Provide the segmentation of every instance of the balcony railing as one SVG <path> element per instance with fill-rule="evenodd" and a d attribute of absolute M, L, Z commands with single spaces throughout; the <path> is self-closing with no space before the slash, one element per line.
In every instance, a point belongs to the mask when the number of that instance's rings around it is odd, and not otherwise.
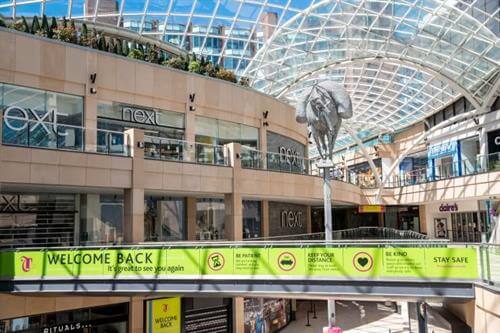
<path fill-rule="evenodd" d="M 229 164 L 227 147 L 219 145 L 214 145 L 199 143 L 194 143 L 181 140 L 164 138 L 151 136 L 145 136 L 145 158 L 171 161 L 186 162 L 224 166 L 228 166 Z"/>
<path fill-rule="evenodd" d="M 10 116 L 4 116 L 2 120 L 2 144 L 27 147 L 97 153 L 126 156 L 130 156 L 129 144 L 127 135 L 122 132 L 99 129 L 92 129 L 74 125 L 43 121 Z M 89 142 L 91 137 L 93 142 Z"/>

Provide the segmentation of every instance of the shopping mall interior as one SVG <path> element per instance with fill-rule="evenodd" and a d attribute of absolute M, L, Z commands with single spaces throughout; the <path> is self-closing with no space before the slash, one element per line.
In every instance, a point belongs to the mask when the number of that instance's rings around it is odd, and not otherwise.
<path fill-rule="evenodd" d="M 0 0 L 0 322 L 0 333 L 126 333 L 321 333 L 449 332 L 500 333 L 500 2 L 489 0 Z"/>

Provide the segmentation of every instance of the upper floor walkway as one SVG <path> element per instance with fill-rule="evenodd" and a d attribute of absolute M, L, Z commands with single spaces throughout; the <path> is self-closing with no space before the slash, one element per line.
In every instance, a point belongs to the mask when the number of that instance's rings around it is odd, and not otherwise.
<path fill-rule="evenodd" d="M 225 243 L 181 242 L 158 245 L 145 244 L 126 247 L 83 247 L 5 250 L 0 253 L 0 290 L 7 292 L 64 292 L 145 293 L 152 292 L 238 295 L 273 295 L 292 294 L 298 297 L 329 297 L 333 296 L 352 297 L 360 296 L 367 297 L 405 298 L 434 300 L 474 298 L 474 284 L 486 284 L 496 289 L 500 282 L 500 246 L 484 244 L 462 244 L 437 241 L 399 241 L 372 241 L 340 242 L 309 241 L 237 242 Z"/>
<path fill-rule="evenodd" d="M 221 146 L 148 136 L 142 130 L 132 129 L 125 132 L 80 128 L 75 132 L 81 134 L 83 140 L 76 140 L 53 131 L 48 141 L 29 134 L 35 126 L 51 128 L 52 123 L 28 121 L 10 118 L 10 122 L 16 121 L 18 126 L 26 126 L 15 138 L 4 136 L 0 148 L 0 183 L 7 185 L 45 185 L 71 187 L 128 189 L 141 182 L 145 191 L 168 192 L 201 195 L 205 194 L 222 195 L 237 192 L 247 198 L 287 200 L 320 204 L 323 198 L 321 171 L 317 169 L 315 161 L 287 154 L 263 153 L 236 143 Z M 336 166 L 332 171 L 333 202 L 353 204 L 418 204 L 449 199 L 487 198 L 500 195 L 500 170 L 495 156 L 483 156 L 472 164 L 466 162 L 461 166 L 441 166 L 441 170 L 433 174 L 421 169 L 413 176 L 393 176 L 383 189 L 368 186 L 362 175 L 344 174 Z M 86 144 L 83 138 L 90 135 L 85 132 L 92 132 L 96 139 L 93 143 Z M 58 131 L 64 129 L 60 125 Z"/>

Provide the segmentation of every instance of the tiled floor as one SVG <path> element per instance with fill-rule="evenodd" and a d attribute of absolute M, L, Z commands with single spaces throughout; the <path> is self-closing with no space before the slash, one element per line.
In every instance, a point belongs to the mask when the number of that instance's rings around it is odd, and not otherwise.
<path fill-rule="evenodd" d="M 336 301 L 337 320 L 336 325 L 342 328 L 343 333 L 393 333 L 410 332 L 407 324 L 402 316 L 395 312 L 395 308 L 379 302 Z M 313 319 L 313 314 L 310 314 L 310 322 L 311 326 L 306 326 L 307 321 L 306 312 L 310 309 L 310 305 L 309 301 L 298 302 L 297 320 L 291 323 L 285 329 L 280 332 L 285 333 L 321 333 L 323 327 L 327 324 L 326 306 L 326 302 L 315 300 L 317 319 Z M 441 329 L 436 326 L 429 326 L 429 332 L 440 333 L 446 333 L 450 331 L 445 329 Z M 416 322 L 412 321 L 413 328 L 412 332 L 416 332 Z"/>

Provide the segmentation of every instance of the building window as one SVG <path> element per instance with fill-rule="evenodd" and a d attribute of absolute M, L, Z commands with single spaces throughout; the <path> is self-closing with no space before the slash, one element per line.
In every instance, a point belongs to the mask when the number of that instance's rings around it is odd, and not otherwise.
<path fill-rule="evenodd" d="M 128 303 L 121 303 L 110 305 L 81 309 L 48 313 L 12 319 L 0 320 L 0 331 L 3 333 L 26 332 L 67 332 L 71 331 L 84 332 L 105 332 L 124 333 L 128 331 Z"/>
<path fill-rule="evenodd" d="M 225 230 L 225 205 L 223 199 L 209 198 L 197 199 L 196 229 L 196 240 L 221 240 L 226 239 Z"/>
<path fill-rule="evenodd" d="M 258 128 L 236 123 L 220 120 L 204 117 L 196 116 L 196 142 L 214 145 L 222 145 L 232 143 L 239 143 L 242 145 L 254 148 L 259 148 L 259 133 Z"/>
<path fill-rule="evenodd" d="M 80 230 L 80 237 L 81 243 L 85 245 L 104 244 L 119 244 L 123 242 L 123 222 L 124 216 L 123 199 L 123 195 L 85 194 L 80 194 L 81 221 Z"/>
<path fill-rule="evenodd" d="M 32 247 L 61 246 L 71 246 L 75 244 L 75 215 L 77 212 L 75 202 L 75 195 L 71 194 L 24 194 L 2 193 L 0 196 L 0 248 Z"/>
<path fill-rule="evenodd" d="M 486 224 L 486 211 L 481 211 L 479 212 L 473 212 L 451 213 L 452 231 L 452 241 L 459 242 L 481 242 L 481 234 L 487 231 Z"/>
<path fill-rule="evenodd" d="M 261 201 L 251 201 L 243 200 L 243 239 L 253 238 L 257 238 L 262 236 L 262 220 Z"/>
<path fill-rule="evenodd" d="M 58 149 L 83 150 L 83 133 L 83 97 L 57 93 L 0 83 L 0 106 L 3 116 L 3 128 L 2 143 L 8 144 Z"/>
<path fill-rule="evenodd" d="M 144 227 L 146 241 L 172 241 L 185 240 L 185 200 L 182 198 L 169 198 L 154 196 L 145 197 L 145 214 L 144 218 L 145 228 Z"/>

